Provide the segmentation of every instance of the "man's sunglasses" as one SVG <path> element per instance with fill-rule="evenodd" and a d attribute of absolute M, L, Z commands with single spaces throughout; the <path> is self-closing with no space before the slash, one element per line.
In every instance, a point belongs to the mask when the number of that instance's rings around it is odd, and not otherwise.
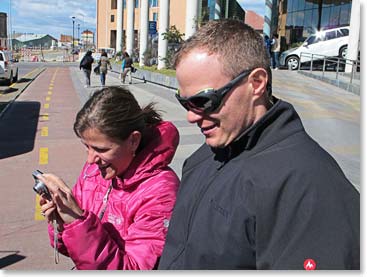
<path fill-rule="evenodd" d="M 186 110 L 190 110 L 196 113 L 200 114 L 204 113 L 208 114 L 216 110 L 220 106 L 223 99 L 228 92 L 232 90 L 234 86 L 250 74 L 254 69 L 250 69 L 242 72 L 236 77 L 228 83 L 222 87 L 216 90 L 212 88 L 207 88 L 198 92 L 198 93 L 190 97 L 186 98 L 180 96 L 179 89 L 176 94 L 176 97 L 180 103 Z"/>

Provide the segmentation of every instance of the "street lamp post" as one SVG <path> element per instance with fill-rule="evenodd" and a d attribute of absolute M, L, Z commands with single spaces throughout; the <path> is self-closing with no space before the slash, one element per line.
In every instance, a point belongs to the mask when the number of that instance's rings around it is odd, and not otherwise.
<path fill-rule="evenodd" d="M 72 57 L 74 63 L 74 28 L 75 20 L 75 16 L 72 16 L 73 29 L 72 32 L 73 30 L 72 39 Z"/>
<path fill-rule="evenodd" d="M 77 44 L 79 50 L 80 38 L 80 25 L 78 22 L 77 27 L 78 31 L 77 35 L 79 36 L 77 36 L 78 46 Z"/>

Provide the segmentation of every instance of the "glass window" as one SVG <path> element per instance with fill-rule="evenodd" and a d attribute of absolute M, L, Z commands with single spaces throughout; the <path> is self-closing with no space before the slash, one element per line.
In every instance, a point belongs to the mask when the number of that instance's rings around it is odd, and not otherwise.
<path fill-rule="evenodd" d="M 158 7 L 158 0 L 150 0 L 150 7 Z"/>
<path fill-rule="evenodd" d="M 313 35 L 309 37 L 306 41 L 307 41 L 308 45 L 313 44 L 320 41 L 320 38 L 315 35 Z"/>
<path fill-rule="evenodd" d="M 313 9 L 318 7 L 318 5 L 317 1 L 313 0 L 305 0 L 305 9 Z"/>
<path fill-rule="evenodd" d="M 286 26 L 291 28 L 292 27 L 294 26 L 293 19 L 293 14 L 295 13 L 288 13 L 286 20 Z"/>
<path fill-rule="evenodd" d="M 322 9 L 321 24 L 321 28 L 325 28 L 329 27 L 330 13 L 330 9 L 332 8 L 324 8 Z"/>
<path fill-rule="evenodd" d="M 287 11 L 288 13 L 293 11 L 293 4 L 294 0 L 288 0 L 287 3 Z"/>
<path fill-rule="evenodd" d="M 111 9 L 117 9 L 117 0 L 111 0 Z"/>
<path fill-rule="evenodd" d="M 135 0 L 135 8 L 139 8 L 139 0 Z"/>
<path fill-rule="evenodd" d="M 345 26 L 349 25 L 350 20 L 351 4 L 350 2 L 349 4 L 341 5 L 340 18 L 340 26 Z"/>
<path fill-rule="evenodd" d="M 123 8 L 127 7 L 126 6 L 126 0 L 123 0 Z"/>
<path fill-rule="evenodd" d="M 300 27 L 304 25 L 303 22 L 304 24 L 304 13 L 303 11 L 301 12 L 296 12 L 294 13 L 295 19 L 295 26 L 296 26 Z"/>
<path fill-rule="evenodd" d="M 153 15 L 153 21 L 158 21 L 158 13 L 154 12 Z"/>
<path fill-rule="evenodd" d="M 300 10 L 304 10 L 305 6 L 305 0 L 297 0 L 296 2 L 297 4 L 295 5 L 297 5 L 295 9 L 295 10 L 300 11 Z"/>
<path fill-rule="evenodd" d="M 326 32 L 325 36 L 325 40 L 329 40 L 337 38 L 336 37 L 336 32 L 335 30 L 333 31 Z"/>
<path fill-rule="evenodd" d="M 115 17 L 113 16 L 115 15 L 111 15 L 111 22 L 114 22 Z"/>
<path fill-rule="evenodd" d="M 339 22 L 340 16 L 341 7 L 339 6 L 333 6 L 335 7 L 331 7 L 330 18 L 330 27 L 335 27 L 339 26 Z"/>
<path fill-rule="evenodd" d="M 347 29 L 340 29 L 338 33 L 338 37 L 347 36 L 349 35 L 349 30 Z"/>
<path fill-rule="evenodd" d="M 0 52 L 0 61 L 4 61 L 4 58 L 2 54 Z"/>

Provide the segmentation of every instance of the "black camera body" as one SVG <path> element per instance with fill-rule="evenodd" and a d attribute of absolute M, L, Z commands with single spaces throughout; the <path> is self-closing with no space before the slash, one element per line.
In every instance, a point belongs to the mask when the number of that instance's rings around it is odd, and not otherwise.
<path fill-rule="evenodd" d="M 52 200 L 51 195 L 47 187 L 42 181 L 37 178 L 38 175 L 42 175 L 44 173 L 40 172 L 42 171 L 36 170 L 32 172 L 32 175 L 35 181 L 35 185 L 33 186 L 33 190 L 37 193 L 42 196 L 48 200 Z"/>

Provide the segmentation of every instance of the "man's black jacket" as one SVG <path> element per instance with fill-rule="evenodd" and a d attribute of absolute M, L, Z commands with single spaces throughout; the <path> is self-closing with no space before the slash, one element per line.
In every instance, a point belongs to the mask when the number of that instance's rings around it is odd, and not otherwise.
<path fill-rule="evenodd" d="M 224 149 L 212 149 L 205 144 L 185 161 L 182 180 L 175 208 L 170 223 L 165 246 L 158 269 L 315 269 L 359 269 L 360 257 L 360 220 L 359 193 L 347 179 L 334 159 L 315 142 L 305 131 L 298 115 L 291 105 L 278 99 L 274 105 L 261 120 L 251 127 L 236 141 Z"/>

